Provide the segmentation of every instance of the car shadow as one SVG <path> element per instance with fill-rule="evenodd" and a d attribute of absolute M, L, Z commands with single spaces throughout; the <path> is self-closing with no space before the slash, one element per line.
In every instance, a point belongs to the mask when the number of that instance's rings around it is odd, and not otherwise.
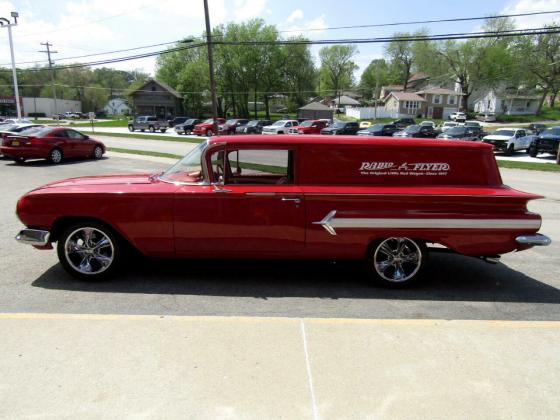
<path fill-rule="evenodd" d="M 52 266 L 31 284 L 35 287 L 60 290 L 95 292 L 248 297 L 263 298 L 295 297 L 333 299 L 377 299 L 455 301 L 545 303 L 560 304 L 560 290 L 552 286 L 532 278 L 501 263 L 494 265 L 472 258 L 450 254 L 433 253 L 425 270 L 423 281 L 413 287 L 405 289 L 389 289 L 378 287 L 369 282 L 363 266 L 359 261 L 318 261 L 220 260 L 169 260 L 137 259 L 128 262 L 121 274 L 112 279 L 100 282 L 88 282 L 76 280 L 65 272 L 59 264 Z"/>
<path fill-rule="evenodd" d="M 6 163 L 6 166 L 11 166 L 24 168 L 27 167 L 43 167 L 54 166 L 52 167 L 71 165 L 87 162 L 101 161 L 109 159 L 109 157 L 104 156 L 100 159 L 82 158 L 66 158 L 61 162 L 57 164 L 54 164 L 45 159 L 37 159 L 27 160 L 22 163 L 15 163 L 13 160 L 9 163 Z M 11 160 L 7 158 L 3 158 L 3 160 Z"/>

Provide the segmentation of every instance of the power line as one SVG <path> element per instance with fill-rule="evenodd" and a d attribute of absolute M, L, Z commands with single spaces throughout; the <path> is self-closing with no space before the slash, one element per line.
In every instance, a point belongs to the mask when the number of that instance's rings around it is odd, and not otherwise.
<path fill-rule="evenodd" d="M 299 32 L 332 30 L 349 29 L 369 28 L 378 27 L 403 26 L 406 25 L 423 24 L 436 23 L 444 23 L 466 21 L 484 20 L 506 18 L 531 16 L 551 14 L 556 14 L 560 13 L 560 10 L 553 11 L 533 12 L 524 13 L 495 15 L 479 17 L 455 18 L 430 20 L 418 21 L 410 21 L 375 24 L 354 25 L 322 28 L 312 28 L 301 30 L 302 29 L 292 30 L 283 30 L 277 32 L 281 33 Z"/>
<path fill-rule="evenodd" d="M 46 53 L 48 58 L 48 64 L 50 71 L 51 75 L 52 91 L 54 103 L 54 113 L 57 114 L 57 101 L 55 85 L 55 79 L 53 67 L 52 67 L 54 63 L 51 59 L 51 54 L 58 53 L 58 51 L 51 51 L 50 48 L 52 45 L 47 41 L 46 43 L 42 43 L 40 44 L 46 47 L 46 51 L 40 51 L 38 52 L 45 53 Z"/>
<path fill-rule="evenodd" d="M 309 45 L 342 44 L 380 43 L 393 42 L 430 41 L 450 40 L 473 39 L 528 36 L 560 33 L 560 27 L 554 26 L 555 27 L 499 31 L 487 32 L 453 33 L 430 35 L 416 35 L 412 36 L 344 39 L 308 40 L 303 39 L 289 40 L 263 41 L 214 41 L 212 44 L 238 46 L 277 45 Z M 206 46 L 205 42 L 184 46 L 130 56 L 120 57 L 92 62 L 71 64 L 60 66 L 56 66 L 57 69 L 64 69 L 84 67 L 101 65 L 133 60 L 171 53 Z M 44 70 L 41 68 L 33 68 L 29 69 L 20 69 L 17 71 L 39 71 Z"/>

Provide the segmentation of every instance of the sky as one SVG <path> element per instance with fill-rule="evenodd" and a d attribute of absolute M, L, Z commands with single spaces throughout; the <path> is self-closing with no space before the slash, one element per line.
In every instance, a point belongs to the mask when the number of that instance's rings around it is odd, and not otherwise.
<path fill-rule="evenodd" d="M 0 0 L 0 17 L 9 18 L 11 11 L 19 11 L 18 26 L 12 28 L 15 50 L 15 57 L 18 67 L 30 67 L 36 61 L 46 64 L 46 54 L 38 52 L 45 49 L 39 43 L 48 41 L 58 53 L 53 55 L 54 62 L 62 65 L 79 61 L 84 62 L 159 50 L 166 47 L 155 47 L 129 52 L 74 59 L 66 58 L 174 41 L 200 35 L 204 29 L 203 0 Z M 560 10 L 560 0 L 471 0 L 459 3 L 447 0 L 409 1 L 401 0 L 344 0 L 209 0 L 211 26 L 232 21 L 241 22 L 253 18 L 263 18 L 267 24 L 277 25 L 283 36 L 302 34 L 311 39 L 390 36 L 397 31 L 413 31 L 425 27 L 433 34 L 476 31 L 482 25 L 481 21 L 412 25 L 376 28 L 328 30 L 329 27 L 423 20 L 486 16 L 496 14 Z M 359 67 L 356 73 L 357 78 L 372 59 L 383 57 L 384 44 L 361 44 L 354 60 Z M 138 69 L 154 75 L 156 58 L 145 58 L 111 65 L 114 68 L 128 70 Z M 539 27 L 555 20 L 560 21 L 560 14 L 516 18 L 519 28 Z M 7 29 L 0 27 L 0 66 L 10 66 L 10 57 Z M 312 51 L 317 62 L 319 46 L 312 46 Z"/>

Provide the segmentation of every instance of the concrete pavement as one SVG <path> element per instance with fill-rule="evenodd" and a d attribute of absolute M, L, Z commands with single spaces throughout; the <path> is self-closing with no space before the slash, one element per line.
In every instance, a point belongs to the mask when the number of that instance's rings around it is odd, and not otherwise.
<path fill-rule="evenodd" d="M 186 317 L 33 314 L 0 314 L 0 378 L 0 418 L 150 418 L 258 419 L 469 418 L 558 418 L 560 414 L 560 396 L 556 386 L 560 377 L 560 322 L 502 322 L 480 321 L 312 319 L 225 317 Z"/>

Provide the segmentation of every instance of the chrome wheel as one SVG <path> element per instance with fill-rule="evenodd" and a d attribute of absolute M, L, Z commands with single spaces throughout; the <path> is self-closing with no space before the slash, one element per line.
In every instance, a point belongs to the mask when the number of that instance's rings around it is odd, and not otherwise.
<path fill-rule="evenodd" d="M 104 232 L 96 228 L 90 227 L 80 227 L 72 232 L 68 235 L 64 244 L 64 253 L 66 261 L 72 269 L 81 274 L 88 275 L 96 275 L 101 273 L 108 269 L 113 262 L 115 254 L 115 247 L 109 236 Z"/>
<path fill-rule="evenodd" d="M 49 159 L 52 163 L 57 164 L 61 162 L 62 160 L 62 152 L 58 149 L 54 149 L 50 152 Z"/>
<path fill-rule="evenodd" d="M 393 283 L 401 283 L 411 280 L 418 272 L 422 264 L 423 257 L 421 247 L 411 239 L 403 237 L 393 237 L 384 240 L 378 244 L 375 249 L 372 262 L 374 270 L 383 280 Z"/>
<path fill-rule="evenodd" d="M 103 154 L 103 150 L 101 146 L 96 146 L 94 150 L 94 155 L 95 159 L 101 159 Z"/>

